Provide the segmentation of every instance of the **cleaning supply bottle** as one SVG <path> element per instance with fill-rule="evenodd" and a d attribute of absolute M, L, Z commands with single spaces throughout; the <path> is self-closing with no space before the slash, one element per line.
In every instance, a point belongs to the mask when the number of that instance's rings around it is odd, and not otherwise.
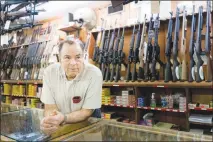
<path fill-rule="evenodd" d="M 173 98 L 171 94 L 170 93 L 169 100 L 169 105 L 168 106 L 169 108 L 173 108 Z"/>
<path fill-rule="evenodd" d="M 155 93 L 152 93 L 151 101 L 150 106 L 152 107 L 156 107 L 156 101 L 154 97 Z"/>

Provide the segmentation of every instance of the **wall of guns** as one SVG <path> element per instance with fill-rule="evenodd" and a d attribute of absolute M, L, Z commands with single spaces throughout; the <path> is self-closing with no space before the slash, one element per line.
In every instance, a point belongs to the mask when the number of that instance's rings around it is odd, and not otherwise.
<path fill-rule="evenodd" d="M 211 6 L 210 1 L 207 1 L 207 8 L 206 13 L 203 13 L 203 6 L 200 5 L 198 14 L 195 14 L 195 5 L 193 9 L 191 25 L 191 34 L 190 39 L 189 52 L 187 52 L 186 44 L 187 22 L 187 12 L 185 6 L 182 8 L 176 8 L 175 22 L 174 24 L 173 13 L 171 12 L 171 17 L 169 20 L 165 50 L 166 62 L 160 61 L 160 47 L 158 43 L 159 30 L 160 26 L 160 19 L 158 14 L 155 19 L 151 16 L 148 23 L 146 21 L 146 15 L 145 15 L 143 24 L 135 24 L 132 33 L 128 48 L 129 52 L 125 54 L 123 50 L 124 46 L 124 41 L 126 37 L 124 36 L 126 27 L 115 29 L 106 30 L 102 27 L 102 31 L 98 33 L 93 53 L 92 58 L 99 66 L 102 72 L 104 81 L 113 81 L 118 82 L 119 80 L 134 81 L 155 81 L 160 79 L 159 75 L 161 70 L 156 70 L 156 66 L 158 63 L 163 71 L 163 77 L 165 82 L 187 81 L 191 82 L 193 81 L 200 82 L 205 80 L 211 83 L 212 79 L 213 61 L 211 55 L 212 46 L 211 39 Z M 204 52 L 207 57 L 207 74 L 204 76 L 203 69 L 204 62 L 202 57 Z M 182 31 L 182 37 L 179 36 L 180 26 L 180 14 L 183 14 Z M 121 80 L 121 68 L 123 64 L 125 66 L 126 74 Z M 205 49 L 203 53 L 201 42 L 204 33 L 205 35 Z M 206 23 L 206 32 L 202 32 L 204 26 L 204 22 Z M 188 53 L 190 57 L 190 62 L 187 61 Z M 178 56 L 179 48 L 181 53 L 181 57 Z M 126 63 L 124 59 L 126 55 L 128 60 Z M 182 45 L 178 45 L 180 39 Z M 203 15 L 207 15 L 205 20 Z"/>
<path fill-rule="evenodd" d="M 59 37 L 56 33 L 57 31 L 58 24 L 53 22 L 54 23 L 48 23 L 50 24 L 46 27 L 42 27 L 42 26 L 35 27 L 32 34 L 28 34 L 22 30 L 23 31 L 12 32 L 10 36 L 12 40 L 9 41 L 9 44 L 5 44 L 0 47 L 0 71 L 1 69 L 0 79 L 24 80 L 27 79 L 42 79 L 43 73 L 44 68 L 48 66 L 51 63 L 56 62 L 58 61 L 57 57 L 58 53 L 58 46 L 57 48 Z"/>
<path fill-rule="evenodd" d="M 0 23 L 0 34 L 2 35 L 13 31 L 18 30 L 29 27 L 31 28 L 41 24 L 35 24 L 34 21 L 34 16 L 39 14 L 38 13 L 45 10 L 37 10 L 36 7 L 48 1 L 46 0 L 2 0 L 0 4 L 0 10 L 1 14 Z M 25 18 L 25 20 L 24 20 L 20 18 Z"/>

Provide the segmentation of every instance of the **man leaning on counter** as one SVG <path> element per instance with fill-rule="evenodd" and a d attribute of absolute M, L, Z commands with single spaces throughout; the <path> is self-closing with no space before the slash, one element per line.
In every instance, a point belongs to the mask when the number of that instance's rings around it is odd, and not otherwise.
<path fill-rule="evenodd" d="M 59 63 L 55 63 L 47 67 L 44 72 L 43 81 L 43 87 L 42 91 L 41 100 L 45 105 L 44 117 L 40 123 L 40 127 L 43 132 L 47 134 L 50 134 L 56 131 L 59 127 L 61 125 L 68 123 L 74 123 L 86 120 L 88 118 L 91 116 L 100 118 L 101 114 L 100 110 L 101 106 L 102 78 L 102 74 L 99 68 L 91 64 L 84 62 L 83 56 L 84 52 L 84 45 L 80 40 L 76 39 L 74 40 L 68 40 L 62 41 L 59 45 Z"/>

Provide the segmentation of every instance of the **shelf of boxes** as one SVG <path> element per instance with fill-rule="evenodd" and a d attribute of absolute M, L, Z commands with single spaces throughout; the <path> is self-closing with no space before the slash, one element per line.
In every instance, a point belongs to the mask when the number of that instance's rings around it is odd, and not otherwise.
<path fill-rule="evenodd" d="M 155 110 L 162 111 L 175 112 L 185 112 L 183 113 L 187 112 L 185 110 L 173 109 L 169 108 L 165 108 L 155 107 L 156 108 L 150 107 L 137 107 L 137 108 L 149 110 Z"/>
<path fill-rule="evenodd" d="M 103 104 L 101 105 L 108 106 L 112 106 L 119 107 L 132 108 L 137 108 L 135 106 L 129 105 L 122 105 L 110 104 Z"/>

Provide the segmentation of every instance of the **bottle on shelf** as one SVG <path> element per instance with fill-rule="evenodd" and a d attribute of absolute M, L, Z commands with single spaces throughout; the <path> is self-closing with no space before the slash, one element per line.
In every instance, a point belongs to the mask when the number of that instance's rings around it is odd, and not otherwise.
<path fill-rule="evenodd" d="M 155 93 L 152 93 L 151 101 L 150 106 L 152 107 L 156 107 L 156 101 L 154 97 Z"/>
<path fill-rule="evenodd" d="M 168 108 L 172 109 L 173 107 L 173 98 L 171 94 L 170 94 L 168 98 Z"/>

